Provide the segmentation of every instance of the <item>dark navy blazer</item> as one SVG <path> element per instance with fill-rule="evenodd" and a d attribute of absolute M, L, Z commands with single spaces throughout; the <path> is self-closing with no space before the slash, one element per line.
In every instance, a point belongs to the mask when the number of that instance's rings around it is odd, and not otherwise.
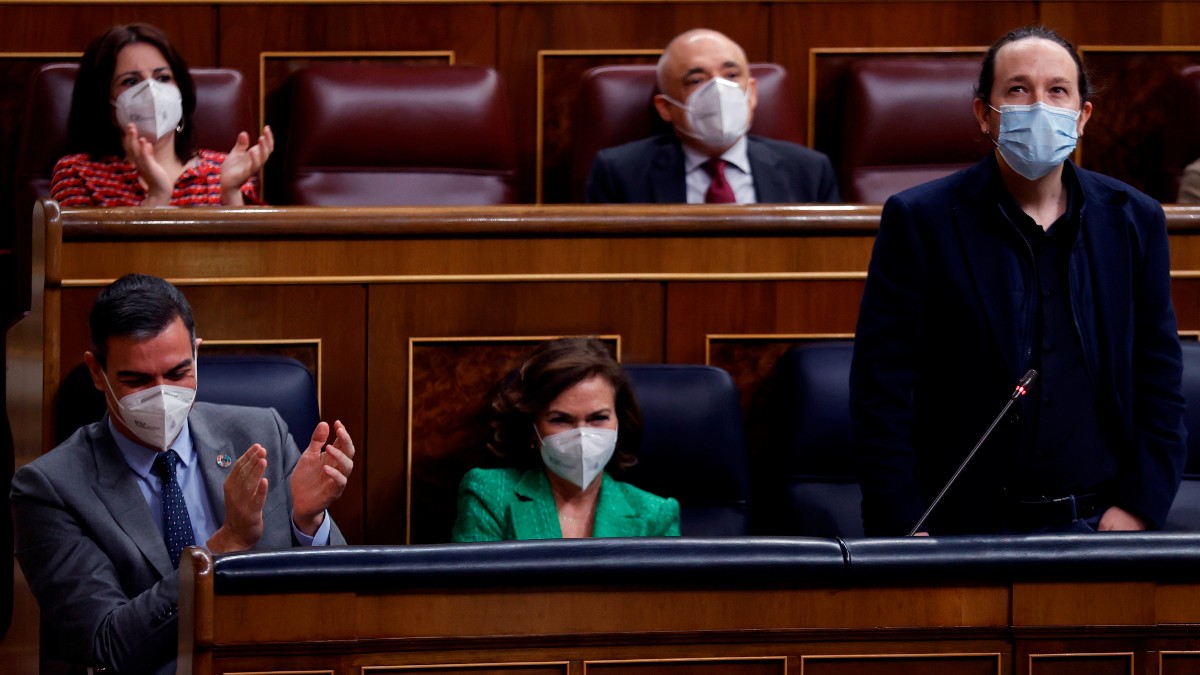
<path fill-rule="evenodd" d="M 684 154 L 678 139 L 672 134 L 664 134 L 605 149 L 596 155 L 588 177 L 586 197 L 588 203 L 687 203 L 684 174 Z M 840 201 L 835 174 L 829 160 L 824 154 L 793 143 L 748 135 L 747 149 L 758 203 L 835 203 Z"/>
<path fill-rule="evenodd" d="M 856 450 L 863 490 L 864 523 L 868 534 L 905 534 L 998 413 L 1028 365 L 1029 311 L 1037 285 L 1031 254 L 1011 222 L 1001 214 L 995 191 L 996 161 L 992 155 L 971 168 L 895 195 L 885 204 L 858 319 L 850 387 Z M 1068 165 L 1065 171 L 1076 174 L 1083 198 L 1080 233 L 1068 257 L 1070 303 L 1091 381 L 1079 385 L 1095 387 L 1101 415 L 1119 453 L 1114 503 L 1144 518 L 1153 527 L 1162 525 L 1178 487 L 1186 454 L 1179 340 L 1170 289 L 1168 243 L 1163 212 L 1158 203 L 1122 182 Z M 1005 476 L 1021 470 L 1006 452 L 1015 440 L 1015 425 L 1003 422 L 938 508 L 930 527 L 935 533 L 996 531 Z"/>

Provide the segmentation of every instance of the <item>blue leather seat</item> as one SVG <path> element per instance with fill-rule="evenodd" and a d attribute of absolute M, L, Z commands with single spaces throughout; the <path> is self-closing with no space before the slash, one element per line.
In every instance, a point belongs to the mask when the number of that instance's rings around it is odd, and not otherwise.
<path fill-rule="evenodd" d="M 303 450 L 320 418 L 317 391 L 313 378 L 305 366 L 293 358 L 266 354 L 247 355 L 201 355 L 198 364 L 197 400 L 214 403 L 275 408 L 283 419 L 299 448 Z M 65 378 L 58 395 L 57 442 L 61 442 L 79 427 L 100 420 L 105 410 L 104 395 L 95 389 L 85 366 L 80 364 Z"/>
<path fill-rule="evenodd" d="M 1188 403 L 1184 419 L 1188 434 L 1187 444 L 1188 456 L 1181 485 L 1163 529 L 1176 530 L 1200 530 L 1200 342 L 1185 339 L 1182 343 L 1183 369 L 1182 391 Z"/>
<path fill-rule="evenodd" d="M 774 376 L 777 383 L 769 444 L 757 506 L 761 506 L 763 527 L 772 534 L 836 537 L 862 537 L 861 492 L 854 463 L 849 402 L 849 375 L 853 349 L 851 339 L 800 344 L 791 349 L 778 361 Z"/>
<path fill-rule="evenodd" d="M 204 355 L 199 358 L 197 400 L 214 403 L 269 408 L 275 408 L 286 424 L 298 448 L 302 450 L 306 447 L 313 431 L 320 419 L 317 390 L 312 375 L 304 365 L 293 358 L 267 354 L 246 355 Z"/>
<path fill-rule="evenodd" d="M 738 394 L 728 373 L 718 368 L 700 365 L 630 365 L 625 368 L 641 408 L 644 422 L 643 439 L 638 463 L 627 473 L 626 480 L 652 493 L 677 498 L 681 507 L 681 534 L 685 536 L 742 536 L 750 533 L 750 485 L 748 459 Z"/>

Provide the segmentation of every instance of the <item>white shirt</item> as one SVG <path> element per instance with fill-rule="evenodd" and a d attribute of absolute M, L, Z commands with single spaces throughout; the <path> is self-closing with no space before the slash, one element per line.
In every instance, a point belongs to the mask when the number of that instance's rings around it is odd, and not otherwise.
<path fill-rule="evenodd" d="M 746 136 L 744 135 L 719 157 L 726 161 L 725 176 L 733 191 L 738 204 L 751 204 L 757 202 L 748 154 Z M 703 204 L 712 179 L 703 165 L 712 158 L 681 142 L 684 155 L 685 180 L 687 204 Z"/>

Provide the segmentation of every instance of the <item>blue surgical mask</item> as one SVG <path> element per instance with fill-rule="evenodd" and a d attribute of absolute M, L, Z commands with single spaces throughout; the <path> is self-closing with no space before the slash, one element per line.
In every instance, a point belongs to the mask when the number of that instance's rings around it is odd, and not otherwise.
<path fill-rule="evenodd" d="M 1052 106 L 1039 102 L 1031 105 L 1005 105 L 992 109 L 1000 114 L 1000 130 L 996 144 L 1006 163 L 1017 173 L 1030 180 L 1036 180 L 1044 176 L 1063 163 L 1074 150 L 1078 136 L 1077 123 L 1080 111 Z"/>

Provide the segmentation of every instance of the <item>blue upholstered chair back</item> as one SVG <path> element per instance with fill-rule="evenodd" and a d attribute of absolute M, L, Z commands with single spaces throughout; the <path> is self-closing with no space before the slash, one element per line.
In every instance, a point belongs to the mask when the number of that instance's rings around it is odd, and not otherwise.
<path fill-rule="evenodd" d="M 764 464 L 766 474 L 759 504 L 771 512 L 764 517 L 765 526 L 775 534 L 856 537 L 862 536 L 861 493 L 854 464 L 849 399 L 849 374 L 853 348 L 852 340 L 836 340 L 797 345 L 788 351 L 776 365 L 776 414 L 772 415 L 771 435 Z"/>
<path fill-rule="evenodd" d="M 298 448 L 303 450 L 320 418 L 316 385 L 310 372 L 303 364 L 293 358 L 274 355 L 201 355 L 198 361 L 198 379 L 197 400 L 214 403 L 269 408 L 275 408 L 285 422 Z"/>
<path fill-rule="evenodd" d="M 718 368 L 699 365 L 630 365 L 625 368 L 641 408 L 644 422 L 643 440 L 638 463 L 627 475 L 628 481 L 652 493 L 677 498 L 681 506 L 681 533 L 685 536 L 732 536 L 749 534 L 750 486 L 748 460 L 738 395 L 729 374 Z"/>
<path fill-rule="evenodd" d="M 1185 414 L 1185 426 L 1188 431 L 1188 457 L 1181 486 L 1169 513 L 1165 529 L 1180 530 L 1200 530 L 1200 341 L 1186 340 L 1182 343 L 1183 369 L 1183 380 L 1182 389 L 1187 402 L 1187 408 Z"/>

